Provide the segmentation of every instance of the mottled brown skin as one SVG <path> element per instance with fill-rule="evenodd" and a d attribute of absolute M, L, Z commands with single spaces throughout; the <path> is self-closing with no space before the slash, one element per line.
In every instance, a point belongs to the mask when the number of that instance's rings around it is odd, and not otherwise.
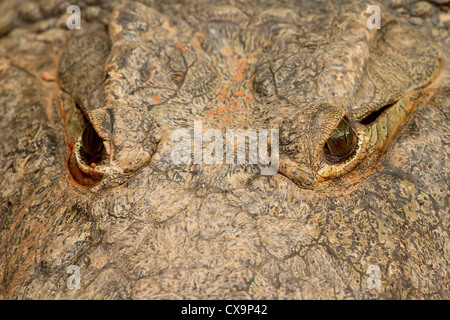
<path fill-rule="evenodd" d="M 448 181 L 449 99 L 448 56 L 450 48 L 448 4 L 402 1 L 386 3 L 364 2 L 246 2 L 231 4 L 201 0 L 186 6 L 175 1 L 112 2 L 81 1 L 82 30 L 66 30 L 66 2 L 0 2 L 0 297 L 6 299 L 195 299 L 199 298 L 274 299 L 449 299 L 450 223 Z M 261 176 L 259 165 L 201 164 L 177 165 L 171 160 L 172 132 L 182 127 L 192 131 L 194 121 L 201 121 L 206 129 L 280 129 L 280 173 L 270 176 Z M 344 117 L 357 136 L 358 147 L 347 160 L 335 164 L 326 160 L 324 145 Z M 99 137 L 101 154 L 87 158 L 80 149 L 85 126 L 91 128 L 90 135 Z M 372 4 L 381 6 L 382 24 L 380 31 L 366 28 L 366 7 Z M 69 290 L 66 285 L 69 265 L 81 267 L 81 290 Z M 381 290 L 367 288 L 369 265 L 380 266 Z"/>

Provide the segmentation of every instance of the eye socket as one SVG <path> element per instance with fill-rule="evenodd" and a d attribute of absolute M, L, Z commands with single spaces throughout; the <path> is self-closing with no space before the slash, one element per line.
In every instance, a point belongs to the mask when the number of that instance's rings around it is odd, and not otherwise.
<path fill-rule="evenodd" d="M 101 160 L 103 148 L 104 148 L 102 139 L 98 135 L 94 129 L 91 123 L 87 123 L 89 124 L 84 128 L 81 139 L 81 144 L 83 153 L 86 163 L 90 164 L 99 162 Z"/>
<path fill-rule="evenodd" d="M 342 120 L 337 127 L 332 133 L 324 146 L 324 150 L 325 156 L 327 160 L 334 163 L 343 161 L 350 157 L 354 152 L 356 148 L 357 144 L 357 140 L 356 135 L 345 119 Z"/>

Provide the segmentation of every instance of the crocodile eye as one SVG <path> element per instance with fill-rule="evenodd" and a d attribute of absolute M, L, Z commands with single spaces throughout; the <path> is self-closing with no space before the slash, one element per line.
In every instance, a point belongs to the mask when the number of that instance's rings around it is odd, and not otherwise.
<path fill-rule="evenodd" d="M 357 143 L 357 139 L 355 134 L 345 119 L 342 120 L 337 127 L 332 133 L 326 143 L 324 149 L 325 155 L 327 160 L 334 163 L 343 161 L 350 157 L 354 153 Z"/>
<path fill-rule="evenodd" d="M 100 161 L 103 148 L 103 142 L 102 140 L 95 131 L 91 123 L 89 123 L 83 131 L 81 140 L 81 144 L 86 162 L 90 164 L 90 163 L 94 163 Z"/>

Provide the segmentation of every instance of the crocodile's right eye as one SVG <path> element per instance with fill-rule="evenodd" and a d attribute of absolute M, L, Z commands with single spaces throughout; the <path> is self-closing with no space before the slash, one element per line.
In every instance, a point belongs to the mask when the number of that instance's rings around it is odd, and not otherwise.
<path fill-rule="evenodd" d="M 357 140 L 356 135 L 350 126 L 344 118 L 343 118 L 337 127 L 331 134 L 324 147 L 325 156 L 328 161 L 334 163 L 343 161 L 350 157 L 355 151 L 357 144 Z"/>

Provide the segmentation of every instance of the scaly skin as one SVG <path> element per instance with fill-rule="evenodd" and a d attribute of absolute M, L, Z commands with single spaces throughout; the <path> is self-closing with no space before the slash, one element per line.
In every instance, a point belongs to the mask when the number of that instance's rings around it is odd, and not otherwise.
<path fill-rule="evenodd" d="M 66 30 L 66 3 L 60 0 L 38 4 L 25 1 L 0 3 L 0 289 L 0 298 L 65 299 L 101 298 L 164 299 L 205 298 L 262 299 L 449 299 L 450 218 L 448 212 L 448 111 L 449 101 L 448 56 L 450 47 L 448 6 L 443 1 L 408 3 L 345 2 L 334 4 L 319 1 L 299 3 L 249 2 L 232 5 L 224 2 L 198 1 L 189 5 L 172 1 L 139 3 L 123 1 L 81 3 L 81 30 Z M 194 121 L 201 121 L 203 130 L 218 129 L 225 135 L 225 129 L 279 129 L 279 173 L 261 176 L 259 164 L 174 164 L 171 153 L 179 141 L 171 141 L 174 130 L 184 128 L 192 133 Z M 344 117 L 357 136 L 357 147 L 349 158 L 336 164 L 327 160 L 323 146 Z M 375 4 L 381 8 L 382 29 L 368 30 L 366 7 Z M 84 153 L 87 128 L 100 140 L 101 155 L 89 158 Z M 69 290 L 66 284 L 70 264 L 81 267 L 81 290 Z M 373 290 L 367 284 L 371 264 L 380 267 L 381 287 Z"/>

